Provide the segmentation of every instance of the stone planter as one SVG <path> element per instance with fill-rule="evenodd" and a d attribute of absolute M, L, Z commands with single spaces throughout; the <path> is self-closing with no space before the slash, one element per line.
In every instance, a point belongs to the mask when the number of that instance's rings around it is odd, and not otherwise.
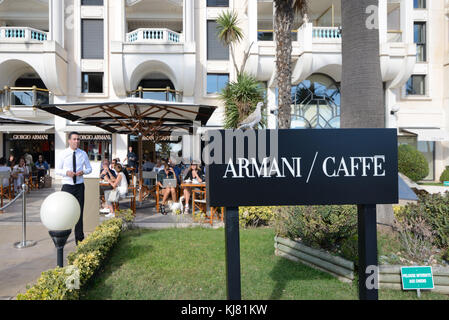
<path fill-rule="evenodd" d="M 354 263 L 338 256 L 334 256 L 323 250 L 315 249 L 309 247 L 297 241 L 275 236 L 275 254 L 293 261 L 302 263 L 313 268 L 323 271 L 336 277 L 340 280 L 346 282 L 352 282 L 354 279 Z M 385 288 L 402 290 L 401 274 L 399 265 L 379 265 L 379 288 Z M 449 294 L 449 267 L 432 267 L 434 286 L 433 292 Z"/>
<path fill-rule="evenodd" d="M 290 260 L 300 262 L 311 267 L 328 273 L 336 277 L 340 280 L 346 282 L 352 282 L 354 279 L 354 263 L 340 257 L 331 255 L 323 250 L 315 249 L 309 247 L 299 242 L 284 238 L 275 236 L 275 254 L 286 258 Z"/>
<path fill-rule="evenodd" d="M 379 268 L 379 288 L 386 288 L 397 289 L 402 290 L 401 273 L 399 265 L 381 265 Z M 434 282 L 434 289 L 430 291 L 445 294 L 449 294 L 449 267 L 432 267 L 433 278 Z"/>

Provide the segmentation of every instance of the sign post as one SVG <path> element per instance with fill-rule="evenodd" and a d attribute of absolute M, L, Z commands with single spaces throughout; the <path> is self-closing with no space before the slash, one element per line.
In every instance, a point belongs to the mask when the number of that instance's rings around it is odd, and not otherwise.
<path fill-rule="evenodd" d="M 432 266 L 413 266 L 411 267 L 401 267 L 401 272 L 402 286 L 403 290 L 417 290 L 418 299 L 420 297 L 420 290 L 425 289 L 434 289 L 434 283 L 433 279 Z"/>
<path fill-rule="evenodd" d="M 206 179 L 208 207 L 226 207 L 225 229 L 226 239 L 227 299 L 241 299 L 240 263 L 238 206 L 262 206 L 351 204 L 358 205 L 359 273 L 359 298 L 365 300 L 378 300 L 376 210 L 376 204 L 398 204 L 397 134 L 395 129 L 330 129 L 322 130 L 305 129 L 301 130 L 207 130 L 206 144 L 203 153 L 203 159 L 208 166 Z"/>
<path fill-rule="evenodd" d="M 377 273 L 377 234 L 376 211 L 376 205 L 358 205 L 358 236 L 359 282 L 359 298 L 362 300 L 378 300 L 378 287 L 376 282 L 377 274 L 372 274 L 371 272 Z M 370 268 L 370 266 L 375 266 L 374 268 Z"/>
<path fill-rule="evenodd" d="M 227 207 L 225 214 L 225 237 L 226 259 L 227 290 L 227 296 L 228 300 L 241 300 L 241 290 L 240 267 L 240 258 L 239 235 L 239 216 L 238 207 Z"/>

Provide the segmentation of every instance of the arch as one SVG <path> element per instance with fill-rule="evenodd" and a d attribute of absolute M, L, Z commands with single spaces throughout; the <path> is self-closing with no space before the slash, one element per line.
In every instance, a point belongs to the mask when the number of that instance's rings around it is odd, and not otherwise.
<path fill-rule="evenodd" d="M 138 83 L 147 76 L 153 74 L 162 74 L 166 76 L 174 85 L 175 89 L 179 90 L 179 83 L 172 68 L 165 63 L 160 61 L 154 60 L 150 60 L 140 63 L 134 70 L 130 78 L 130 89 L 133 90 L 137 87 Z"/>
<path fill-rule="evenodd" d="M 26 73 L 36 73 L 39 77 L 44 83 L 47 88 L 50 86 L 46 83 L 46 79 L 34 68 L 31 65 L 24 61 L 16 59 L 10 59 L 0 63 L 0 88 L 3 88 L 5 86 L 10 86 L 8 87 L 14 86 L 15 81 L 22 75 Z"/>
<path fill-rule="evenodd" d="M 326 74 L 320 73 L 314 73 L 296 86 L 292 86 L 292 128 L 340 128 L 340 86 L 333 78 Z"/>

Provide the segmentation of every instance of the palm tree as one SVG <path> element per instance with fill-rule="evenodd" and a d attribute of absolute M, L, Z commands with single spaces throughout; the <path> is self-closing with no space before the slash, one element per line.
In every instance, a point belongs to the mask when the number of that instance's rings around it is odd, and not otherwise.
<path fill-rule="evenodd" d="M 373 24 L 378 20 L 374 18 L 378 11 L 374 11 L 372 15 L 366 14 L 367 10 L 371 5 L 373 9 L 379 5 L 378 0 L 342 0 L 342 63 L 341 102 L 341 128 L 379 128 L 385 126 L 385 112 L 383 96 L 383 91 L 379 53 L 379 28 Z"/>
<path fill-rule="evenodd" d="M 291 35 L 295 14 L 303 15 L 307 9 L 307 0 L 274 0 L 275 7 L 274 24 L 274 30 L 276 45 L 276 72 L 278 91 L 278 104 L 279 110 L 278 119 L 280 129 L 286 129 L 290 128 L 291 118 L 291 80 L 292 68 L 291 63 L 292 43 L 292 39 Z"/>
<path fill-rule="evenodd" d="M 223 42 L 223 44 L 230 47 L 231 55 L 234 66 L 237 76 L 239 75 L 241 70 L 239 70 L 236 63 L 234 50 L 234 46 L 243 39 L 243 33 L 241 29 L 238 25 L 238 16 L 237 12 L 233 11 L 223 11 L 218 17 L 216 21 L 218 33 L 217 34 L 218 38 Z"/>

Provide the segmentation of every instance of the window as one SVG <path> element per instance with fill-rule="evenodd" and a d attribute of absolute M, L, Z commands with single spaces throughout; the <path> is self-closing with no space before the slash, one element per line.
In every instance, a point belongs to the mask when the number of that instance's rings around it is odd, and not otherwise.
<path fill-rule="evenodd" d="M 207 0 L 207 7 L 228 7 L 229 5 L 229 0 Z"/>
<path fill-rule="evenodd" d="M 417 9 L 425 9 L 426 7 L 426 0 L 414 0 L 414 8 Z"/>
<path fill-rule="evenodd" d="M 296 86 L 292 86 L 291 128 L 340 128 L 340 107 L 341 103 L 340 84 L 336 82 L 328 76 L 323 74 L 313 74 Z"/>
<path fill-rule="evenodd" d="M 212 94 L 221 92 L 224 87 L 225 87 L 229 80 L 229 74 L 207 74 L 207 94 Z"/>
<path fill-rule="evenodd" d="M 412 75 L 410 79 L 407 81 L 406 86 L 406 95 L 424 95 L 426 94 L 425 85 L 425 80 L 426 76 L 424 75 Z"/>
<path fill-rule="evenodd" d="M 103 93 L 103 73 L 82 73 L 82 93 Z"/>
<path fill-rule="evenodd" d="M 414 25 L 414 41 L 416 45 L 417 49 L 417 62 L 425 62 L 426 60 L 426 23 L 424 22 L 415 22 Z"/>
<path fill-rule="evenodd" d="M 103 6 L 103 0 L 82 0 L 81 3 L 81 5 L 94 6 Z"/>
<path fill-rule="evenodd" d="M 218 38 L 217 33 L 217 21 L 207 21 L 207 60 L 229 60 L 229 50 L 228 46 L 224 46 Z"/>
<path fill-rule="evenodd" d="M 104 41 L 103 20 L 83 19 L 81 28 L 82 36 L 82 59 L 104 59 Z"/>

